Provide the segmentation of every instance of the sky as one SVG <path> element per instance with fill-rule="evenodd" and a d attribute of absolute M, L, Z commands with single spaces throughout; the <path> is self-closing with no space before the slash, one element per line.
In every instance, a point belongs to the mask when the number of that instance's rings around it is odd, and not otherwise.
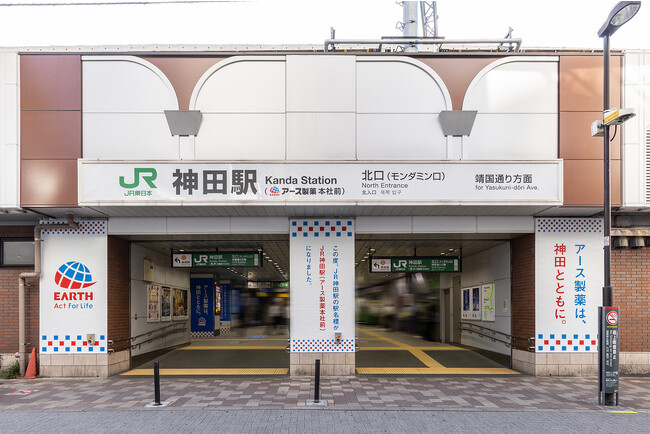
<path fill-rule="evenodd" d="M 0 0 L 0 47 L 119 45 L 192 45 L 261 44 L 268 45 L 321 44 L 330 37 L 330 27 L 335 28 L 337 39 L 375 39 L 385 36 L 400 36 L 401 32 L 394 27 L 402 19 L 402 8 L 393 0 L 352 0 L 302 1 L 262 0 L 209 3 L 189 3 L 131 5 L 73 6 L 13 6 L 20 3 L 66 3 L 95 1 L 110 2 L 147 1 L 143 0 Z M 596 34 L 617 0 L 441 0 L 437 3 L 439 22 L 439 35 L 448 38 L 502 38 L 513 27 L 513 37 L 523 39 L 523 47 L 602 49 L 602 41 Z M 650 0 L 634 18 L 611 37 L 612 49 L 650 49 Z"/>

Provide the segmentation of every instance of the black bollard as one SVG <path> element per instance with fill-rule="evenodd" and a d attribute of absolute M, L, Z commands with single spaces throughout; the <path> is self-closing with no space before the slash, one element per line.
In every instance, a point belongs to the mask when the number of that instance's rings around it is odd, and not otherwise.
<path fill-rule="evenodd" d="M 319 398 L 320 392 L 319 394 L 320 384 L 320 359 L 316 359 L 315 362 L 315 384 L 314 397 L 314 401 L 315 403 L 319 403 Z"/>
<path fill-rule="evenodd" d="M 160 395 L 160 390 L 159 369 L 159 362 L 155 360 L 154 365 L 154 386 L 155 400 L 154 405 L 157 406 L 163 405 L 161 404 Z"/>

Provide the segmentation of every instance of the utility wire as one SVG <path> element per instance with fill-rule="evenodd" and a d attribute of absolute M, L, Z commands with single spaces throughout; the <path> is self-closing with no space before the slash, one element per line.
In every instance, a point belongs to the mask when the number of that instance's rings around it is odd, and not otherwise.
<path fill-rule="evenodd" d="M 154 0 L 152 1 L 131 1 L 109 2 L 79 2 L 57 3 L 0 3 L 0 7 L 24 7 L 47 6 L 101 6 L 124 5 L 149 5 L 172 4 L 191 4 L 214 3 L 233 3 L 250 2 L 245 0 L 170 0 L 166 1 L 162 0 Z"/>

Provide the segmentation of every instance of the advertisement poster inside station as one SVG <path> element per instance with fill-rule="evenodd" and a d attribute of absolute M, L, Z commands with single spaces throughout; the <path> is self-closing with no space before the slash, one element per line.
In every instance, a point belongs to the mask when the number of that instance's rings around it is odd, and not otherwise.
<path fill-rule="evenodd" d="M 482 301 L 481 286 L 473 286 L 473 287 L 462 288 L 462 304 L 461 319 L 470 320 L 482 320 Z"/>
<path fill-rule="evenodd" d="M 214 315 L 213 308 L 214 304 L 213 277 L 190 277 L 191 319 L 191 331 L 194 336 L 211 336 L 214 330 Z"/>
<path fill-rule="evenodd" d="M 147 318 L 147 322 L 160 322 L 160 286 L 155 284 L 148 284 L 147 287 L 148 313 Z"/>

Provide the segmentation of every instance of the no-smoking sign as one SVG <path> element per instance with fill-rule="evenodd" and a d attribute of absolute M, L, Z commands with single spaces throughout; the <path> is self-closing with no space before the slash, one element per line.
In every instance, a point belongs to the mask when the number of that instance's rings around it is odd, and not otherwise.
<path fill-rule="evenodd" d="M 606 318 L 607 323 L 613 326 L 616 325 L 617 325 L 618 319 L 618 317 L 617 312 L 613 311 L 611 311 L 607 313 Z"/>

